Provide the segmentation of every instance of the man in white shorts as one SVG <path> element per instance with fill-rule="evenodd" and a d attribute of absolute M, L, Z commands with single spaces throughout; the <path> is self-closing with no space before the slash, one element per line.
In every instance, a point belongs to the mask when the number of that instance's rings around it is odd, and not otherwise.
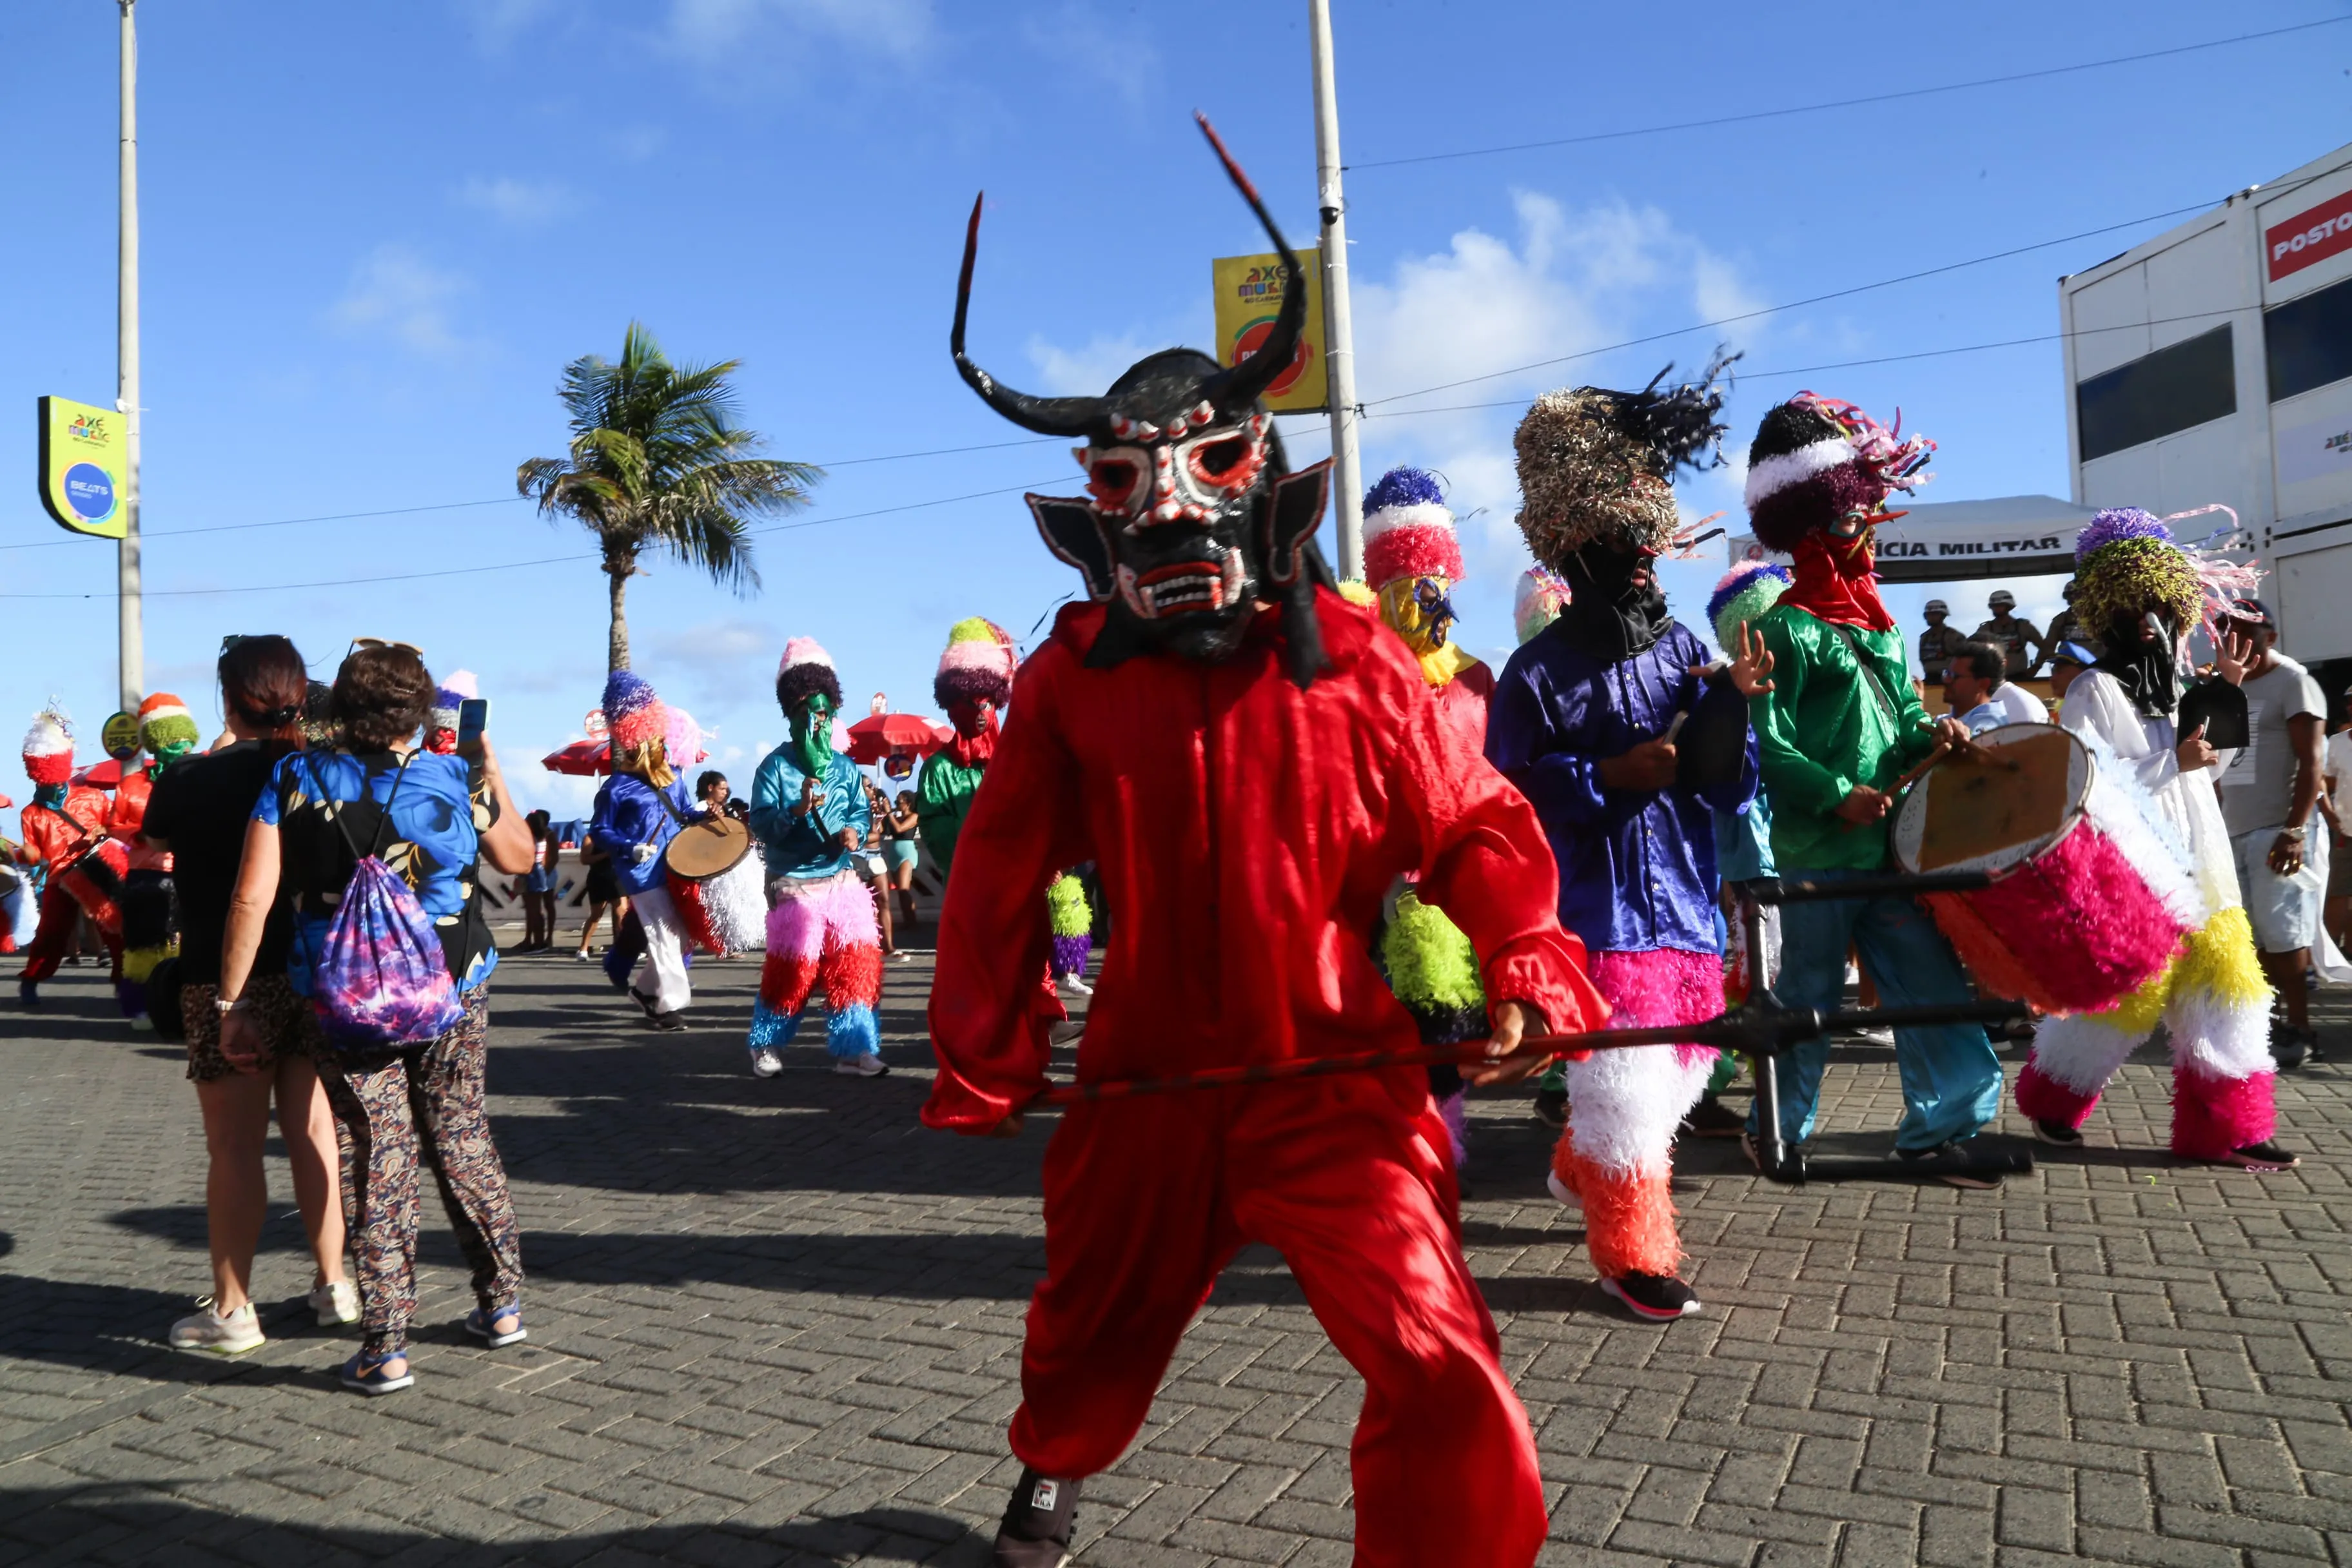
<path fill-rule="evenodd" d="M 2239 599 L 2226 626 L 2248 637 L 2256 649 L 2242 687 L 2249 709 L 2249 743 L 2233 755 L 2219 783 L 2223 816 L 2233 845 L 2242 894 L 2263 968 L 2284 1005 L 2284 1022 L 2273 1027 L 2272 1052 L 2281 1069 L 2300 1066 L 2312 1056 L 2316 1039 L 2309 1025 L 2306 967 L 2320 936 L 2321 908 L 2328 873 L 2328 837 L 2310 831 L 2322 781 L 2324 701 L 2317 684 L 2300 663 L 2275 651 L 2276 620 L 2262 600 Z"/>

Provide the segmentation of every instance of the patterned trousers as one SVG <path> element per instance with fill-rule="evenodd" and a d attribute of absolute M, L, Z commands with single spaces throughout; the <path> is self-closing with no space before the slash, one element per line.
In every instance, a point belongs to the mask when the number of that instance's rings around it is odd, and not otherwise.
<path fill-rule="evenodd" d="M 848 870 L 831 877 L 772 881 L 765 958 L 748 1041 L 750 1050 L 781 1047 L 793 1039 L 814 987 L 822 983 L 826 997 L 828 1052 L 837 1058 L 854 1058 L 879 1052 L 877 1010 L 881 984 L 882 960 L 874 902 L 869 888 Z"/>
<path fill-rule="evenodd" d="M 447 1216 L 472 1269 L 473 1292 L 485 1310 L 518 1301 L 522 1280 L 518 1227 L 503 1165 L 494 1144 L 485 1107 L 486 987 L 464 993 L 465 1015 L 458 1026 L 415 1051 L 363 1059 L 318 1047 L 322 1083 L 349 1140 L 347 1211 L 362 1300 L 364 1348 L 371 1356 L 404 1350 L 415 1304 L 415 1258 L 420 1204 L 419 1162 L 433 1171 Z"/>

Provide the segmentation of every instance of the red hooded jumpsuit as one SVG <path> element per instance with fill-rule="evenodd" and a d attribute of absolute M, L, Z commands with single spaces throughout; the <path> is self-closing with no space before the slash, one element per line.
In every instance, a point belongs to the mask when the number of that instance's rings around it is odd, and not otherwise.
<path fill-rule="evenodd" d="M 1582 945 L 1556 923 L 1556 867 L 1525 800 L 1444 723 L 1403 644 L 1370 616 L 1324 592 L 1318 605 L 1331 668 L 1302 692 L 1284 671 L 1278 616 L 1260 614 L 1234 658 L 1211 664 L 1147 655 L 1099 670 L 1083 666 L 1105 611 L 1073 605 L 1020 673 L 998 747 L 961 837 L 941 921 L 929 1024 L 940 1068 L 922 1120 L 930 1126 L 984 1133 L 1044 1089 L 1047 1049 L 1034 983 L 1049 942 L 1040 896 L 1056 870 L 1094 858 L 1109 908 L 1111 936 L 1076 1067 L 1080 1079 L 1117 1079 L 1417 1045 L 1416 1030 L 1367 954 L 1382 894 L 1401 873 L 1418 872 L 1422 897 L 1454 918 L 1483 956 L 1486 994 L 1529 1005 L 1554 1031 L 1599 1027 L 1608 1011 L 1584 975 Z M 1527 1568 L 1547 1533 L 1537 1458 L 1525 1414 L 1499 1365 L 1497 1335 L 1460 1249 L 1448 1143 L 1419 1067 L 1082 1105 L 1066 1112 L 1045 1157 L 1045 1277 L 1031 1304 L 1013 1451 L 1045 1475 L 1079 1478 L 1108 1468 L 1137 1434 L 1182 1331 L 1236 1250 L 1260 1241 L 1282 1252 L 1318 1318 L 1368 1386 L 1352 1448 L 1360 1565 Z"/>

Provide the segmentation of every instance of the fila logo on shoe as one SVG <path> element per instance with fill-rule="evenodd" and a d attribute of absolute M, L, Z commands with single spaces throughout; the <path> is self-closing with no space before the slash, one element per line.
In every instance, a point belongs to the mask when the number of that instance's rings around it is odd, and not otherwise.
<path fill-rule="evenodd" d="M 1036 1510 L 1049 1513 L 1054 1510 L 1058 1500 L 1059 1482 L 1052 1479 L 1040 1479 L 1033 1490 L 1032 1507 Z"/>

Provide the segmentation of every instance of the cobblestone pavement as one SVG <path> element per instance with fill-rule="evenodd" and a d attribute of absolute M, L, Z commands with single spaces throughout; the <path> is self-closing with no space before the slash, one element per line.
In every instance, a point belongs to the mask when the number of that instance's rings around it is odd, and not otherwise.
<path fill-rule="evenodd" d="M 457 1254 L 429 1199 L 415 1392 L 366 1402 L 334 1385 L 348 1339 L 307 1325 L 308 1269 L 280 1156 L 258 1279 L 270 1343 L 235 1363 L 168 1352 L 158 1339 L 205 1284 L 200 1124 L 174 1052 L 122 1028 L 90 970 L 67 971 L 44 1014 L 0 1016 L 0 1561 L 186 1563 L 977 1563 L 1014 1468 L 1005 1454 L 1024 1300 L 1041 1268 L 1037 1126 L 1017 1143 L 966 1141 L 921 1131 L 923 960 L 889 970 L 886 1079 L 845 1080 L 806 1049 L 777 1080 L 750 1079 L 737 1032 L 753 973 L 743 962 L 698 968 L 702 1027 L 655 1037 L 585 965 L 529 957 L 501 966 L 492 1005 L 494 1117 L 524 1225 L 530 1343 L 486 1353 L 457 1329 L 469 1302 Z M 1543 1194 L 1546 1135 L 1515 1095 L 1479 1101 L 1466 1241 L 1538 1433 L 1553 1512 L 1548 1563 L 2352 1564 L 2352 1031 L 2336 1008 L 2326 1035 L 2334 1058 L 2282 1086 L 2283 1139 L 2305 1163 L 2271 1178 L 2175 1165 L 2162 1154 L 2168 1074 L 2147 1055 L 2126 1069 L 2082 1152 L 2055 1152 L 1999 1194 L 1887 1184 L 1777 1188 L 1754 1180 L 1730 1144 L 1688 1146 L 1677 1186 L 1705 1313 L 1664 1331 L 1632 1324 L 1591 1284 L 1576 1220 Z M 1343 1564 L 1351 1524 L 1346 1446 L 1360 1390 L 1272 1255 L 1247 1254 L 1188 1336 L 1137 1447 L 1086 1493 L 1079 1558 L 1087 1565 Z M 1898 1110 L 1891 1053 L 1857 1047 L 1832 1067 L 1826 1148 L 1879 1151 Z"/>

